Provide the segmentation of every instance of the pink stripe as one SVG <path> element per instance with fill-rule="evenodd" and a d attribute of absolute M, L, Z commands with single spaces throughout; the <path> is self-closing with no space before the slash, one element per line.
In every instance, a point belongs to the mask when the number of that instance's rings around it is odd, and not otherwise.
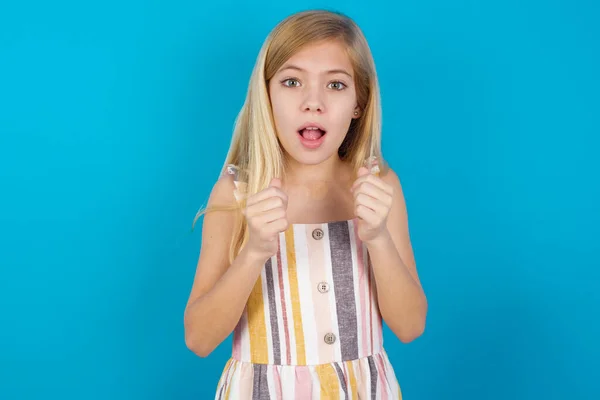
<path fill-rule="evenodd" d="M 281 381 L 279 371 L 279 366 L 275 365 L 272 366 L 276 393 L 276 399 L 274 400 L 282 400 L 283 398 L 282 394 Z"/>
<path fill-rule="evenodd" d="M 223 392 L 223 396 L 225 391 L 228 384 L 229 376 L 231 370 L 233 365 L 233 360 L 230 360 L 228 364 L 227 368 L 221 379 L 221 381 L 219 384 L 220 388 L 219 390 Z"/>
<path fill-rule="evenodd" d="M 223 393 L 223 399 L 227 400 L 227 398 L 225 397 L 227 390 L 230 386 L 239 365 L 237 362 L 235 362 L 232 367 L 231 372 L 227 381 L 227 386 L 224 388 Z"/>
<path fill-rule="evenodd" d="M 373 307 L 374 307 L 372 295 L 372 291 L 369 291 L 369 316 L 370 338 L 370 347 L 371 349 L 370 354 L 373 354 L 374 350 L 373 337 L 373 314 L 374 316 Z M 368 278 L 369 283 L 368 286 L 370 290 L 373 286 L 374 277 L 372 275 L 372 271 L 371 264 L 369 261 Z"/>
<path fill-rule="evenodd" d="M 380 354 L 375 357 L 380 370 L 378 374 L 378 378 L 380 382 L 381 388 L 381 400 L 388 400 L 388 389 L 392 389 L 389 386 L 389 382 L 387 376 L 387 371 L 383 362 L 381 358 Z"/>
<path fill-rule="evenodd" d="M 358 220 L 355 220 L 354 227 L 355 239 L 357 250 L 357 262 L 359 281 L 359 295 L 361 303 L 361 316 L 362 320 L 360 324 L 362 327 L 362 350 L 359 343 L 359 354 L 362 358 L 367 355 L 366 353 L 368 348 L 367 335 L 367 309 L 365 293 L 368 293 L 368 288 L 365 287 L 365 267 L 363 261 L 363 244 L 358 235 Z"/>
<path fill-rule="evenodd" d="M 277 253 L 278 275 L 279 282 L 280 294 L 282 313 L 283 324 L 285 333 L 286 346 L 286 350 L 287 364 L 291 364 L 290 336 L 289 334 L 285 298 L 283 277 L 281 247 L 281 243 L 278 243 L 279 249 Z M 280 242 L 280 238 L 278 235 L 278 242 Z"/>
<path fill-rule="evenodd" d="M 374 314 L 373 316 L 376 320 L 376 329 L 377 329 L 376 333 L 378 337 L 379 343 L 379 347 L 377 351 L 381 350 L 383 346 L 383 332 L 382 319 L 377 301 L 377 289 L 375 284 L 374 283 L 373 292 L 373 297 L 375 300 L 375 307 L 373 312 Z M 372 270 L 372 265 L 371 268 Z"/>
<path fill-rule="evenodd" d="M 383 325 L 381 321 L 381 314 L 378 309 L 377 314 L 377 326 L 379 326 L 379 346 L 382 347 L 383 347 Z"/>
<path fill-rule="evenodd" d="M 351 385 L 348 371 L 347 367 L 346 362 L 342 362 L 341 364 L 344 375 L 344 380 L 345 378 L 346 386 L 349 393 L 351 389 Z"/>
<path fill-rule="evenodd" d="M 296 380 L 295 385 L 295 400 L 305 400 L 311 398 L 312 386 L 312 379 L 310 371 L 308 366 L 296 366 L 295 377 Z"/>
<path fill-rule="evenodd" d="M 233 347 L 233 358 L 239 360 L 241 360 L 241 334 L 242 336 L 241 327 L 241 322 L 243 317 L 243 313 L 242 316 L 238 322 L 234 330 Z"/>

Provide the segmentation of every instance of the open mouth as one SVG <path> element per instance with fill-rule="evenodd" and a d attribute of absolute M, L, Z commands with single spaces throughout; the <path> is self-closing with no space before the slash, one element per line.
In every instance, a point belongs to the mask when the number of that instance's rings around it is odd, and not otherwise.
<path fill-rule="evenodd" d="M 322 129 L 317 127 L 314 127 L 310 126 L 312 127 L 307 127 L 299 130 L 298 132 L 302 138 L 308 141 L 316 141 L 322 138 L 326 133 L 327 132 Z"/>

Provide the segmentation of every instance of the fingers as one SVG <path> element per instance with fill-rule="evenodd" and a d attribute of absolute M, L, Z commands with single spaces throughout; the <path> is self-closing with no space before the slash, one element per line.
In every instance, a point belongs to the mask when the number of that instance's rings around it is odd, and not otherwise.
<path fill-rule="evenodd" d="M 273 178 L 270 183 L 269 187 L 275 187 L 281 189 L 282 187 L 282 183 L 280 179 L 278 178 Z"/>
<path fill-rule="evenodd" d="M 289 222 L 286 215 L 284 214 L 283 216 L 276 219 L 270 222 L 267 226 L 267 231 L 272 235 L 274 235 L 287 230 L 289 226 Z"/>
<path fill-rule="evenodd" d="M 366 175 L 360 177 L 356 179 L 351 188 L 351 191 L 354 192 L 361 186 L 367 184 L 372 185 L 378 188 L 383 192 L 391 196 L 393 193 L 393 188 L 385 183 L 385 182 L 375 175 L 370 174 Z"/>
<path fill-rule="evenodd" d="M 246 204 L 246 208 L 250 208 L 251 206 L 267 199 L 275 196 L 280 197 L 283 201 L 287 208 L 288 197 L 285 193 L 281 188 L 281 181 L 275 177 L 271 182 L 270 186 L 263 190 L 248 198 Z"/>
<path fill-rule="evenodd" d="M 277 207 L 261 213 L 253 215 L 255 216 L 258 223 L 263 224 L 268 224 L 281 219 L 285 219 L 287 215 L 286 209 L 282 207 Z"/>
<path fill-rule="evenodd" d="M 392 190 L 384 190 L 387 188 L 382 188 L 373 183 L 365 181 L 357 186 L 353 193 L 355 202 L 356 203 L 360 195 L 370 198 L 386 207 L 391 207 L 393 198 L 391 194 Z M 368 201 L 368 205 L 369 204 L 373 203 L 367 199 L 364 201 Z"/>
<path fill-rule="evenodd" d="M 253 215 L 247 217 L 248 223 L 251 230 L 257 233 L 262 240 L 272 241 L 276 239 L 278 234 L 286 230 L 289 226 L 286 209 L 282 207 L 276 207 L 265 212 Z"/>
<path fill-rule="evenodd" d="M 367 175 L 371 172 L 365 167 L 360 167 L 358 171 L 357 172 L 358 177 L 362 177 Z"/>
<path fill-rule="evenodd" d="M 283 197 L 277 196 L 272 196 L 274 197 L 269 197 L 259 202 L 247 207 L 247 214 L 248 216 L 252 215 L 256 215 L 262 213 L 278 208 L 287 209 L 287 201 L 282 198 Z"/>
<path fill-rule="evenodd" d="M 356 209 L 360 206 L 365 207 L 377 213 L 385 213 L 386 206 L 381 202 L 375 198 L 363 193 L 361 193 L 356 196 L 354 205 Z"/>
<path fill-rule="evenodd" d="M 371 225 L 376 225 L 378 220 L 377 213 L 372 209 L 364 205 L 360 204 L 358 204 L 355 211 L 356 215 L 358 218 L 363 220 Z"/>
<path fill-rule="evenodd" d="M 275 234 L 286 229 L 288 225 L 287 218 L 287 213 L 288 197 L 282 190 L 281 179 L 275 178 L 271 180 L 269 187 L 248 198 L 244 213 L 251 227 L 257 230 L 262 238 L 269 240 L 273 239 Z"/>

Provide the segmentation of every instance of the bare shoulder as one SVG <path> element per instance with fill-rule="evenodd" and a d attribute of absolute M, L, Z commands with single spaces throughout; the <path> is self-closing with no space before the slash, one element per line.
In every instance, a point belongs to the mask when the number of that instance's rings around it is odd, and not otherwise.
<path fill-rule="evenodd" d="M 208 202 L 208 206 L 214 206 L 218 207 L 223 206 L 229 207 L 235 205 L 235 199 L 234 194 L 235 186 L 234 181 L 232 176 L 228 174 L 222 174 L 219 178 L 214 184 L 211 190 Z"/>
<path fill-rule="evenodd" d="M 207 211 L 203 216 L 200 262 L 203 256 L 208 254 L 213 258 L 213 249 L 221 249 L 227 247 L 230 241 L 236 218 L 236 214 L 235 210 L 237 206 L 234 194 L 235 190 L 235 184 L 231 175 L 223 174 L 214 184 L 210 193 L 207 205 Z M 226 241 L 227 246 L 223 246 Z"/>
<path fill-rule="evenodd" d="M 396 172 L 390 167 L 384 173 L 380 175 L 380 179 L 385 183 L 391 187 L 393 191 L 393 203 L 391 212 L 398 214 L 406 214 L 406 207 L 403 189 L 400 179 Z"/>
<path fill-rule="evenodd" d="M 210 289 L 226 270 L 229 266 L 229 249 L 236 222 L 236 201 L 234 195 L 235 186 L 231 175 L 223 174 L 214 184 L 210 193 L 207 205 L 208 212 L 203 215 L 200 251 L 193 284 L 189 298 L 188 304 L 192 302 Z"/>
<path fill-rule="evenodd" d="M 390 167 L 388 167 L 384 174 L 381 174 L 380 177 L 384 182 L 391 186 L 394 190 L 398 190 L 402 191 L 400 179 L 399 178 L 395 171 Z"/>

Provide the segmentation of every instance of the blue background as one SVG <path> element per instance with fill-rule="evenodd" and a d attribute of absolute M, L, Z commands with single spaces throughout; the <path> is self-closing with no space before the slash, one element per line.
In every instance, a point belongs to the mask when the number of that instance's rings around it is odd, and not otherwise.
<path fill-rule="evenodd" d="M 384 152 L 402 180 L 409 210 L 414 250 L 431 309 L 425 335 L 404 346 L 386 329 L 386 343 L 406 399 L 591 399 L 600 397 L 596 380 L 600 375 L 600 293 L 600 180 L 599 176 L 600 8 L 594 1 L 370 1 L 304 2 L 296 7 L 280 1 L 122 1 L 110 0 L 93 4 L 65 0 L 4 2 L 0 8 L 0 399 L 210 399 L 231 347 L 230 338 L 207 359 L 198 358 L 185 348 L 182 319 L 199 251 L 200 230 L 190 233 L 190 221 L 209 194 L 228 147 L 234 119 L 243 101 L 250 73 L 261 43 L 276 23 L 290 13 L 315 6 L 338 9 L 357 19 L 370 41 L 380 75 L 384 108 Z"/>

